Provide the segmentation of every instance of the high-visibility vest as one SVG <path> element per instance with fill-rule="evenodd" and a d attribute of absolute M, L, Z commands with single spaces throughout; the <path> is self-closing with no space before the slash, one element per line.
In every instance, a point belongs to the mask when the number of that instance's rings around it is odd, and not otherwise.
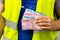
<path fill-rule="evenodd" d="M 20 11 L 22 6 L 21 3 L 22 5 L 21 1 L 23 0 L 5 0 L 5 11 L 2 15 L 6 20 L 6 25 L 4 29 L 4 37 L 3 35 L 4 39 L 2 40 L 18 40 L 18 31 L 17 27 L 19 15 L 20 15 Z M 48 16 L 52 18 L 53 21 L 54 19 L 54 11 L 53 13 L 54 9 L 54 6 L 55 0 L 38 0 L 37 3 L 36 10 L 37 12 L 41 12 L 42 13 L 47 15 L 45 16 Z M 55 39 L 57 36 L 57 32 L 55 31 L 43 31 L 41 32 L 42 31 L 36 33 L 35 31 L 33 34 L 33 39 L 31 40 L 55 40 Z"/>
<path fill-rule="evenodd" d="M 48 16 L 52 18 L 53 21 L 54 19 L 54 15 L 53 17 L 54 13 L 54 6 L 55 0 L 38 0 L 36 11 L 41 12 L 44 14 L 46 14 L 46 16 Z M 33 33 L 33 37 L 32 40 L 56 40 L 57 35 L 57 31 L 46 31 L 42 30 L 44 31 L 36 31 Z"/>
<path fill-rule="evenodd" d="M 1 40 L 18 40 L 18 31 L 17 27 L 19 15 L 20 15 L 21 5 L 21 0 L 5 0 L 5 11 L 6 12 L 2 13 L 2 15 L 6 20 L 6 25 L 4 29 L 3 39 Z"/>

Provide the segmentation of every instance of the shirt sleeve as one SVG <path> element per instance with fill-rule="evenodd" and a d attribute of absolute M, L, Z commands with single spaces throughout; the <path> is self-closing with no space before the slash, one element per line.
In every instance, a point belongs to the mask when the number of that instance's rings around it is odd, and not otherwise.
<path fill-rule="evenodd" d="M 56 9 L 60 8 L 60 0 L 56 0 L 56 1 L 55 5 L 56 3 L 55 8 L 58 8 Z"/>
<path fill-rule="evenodd" d="M 0 2 L 3 2 L 3 0 L 0 0 Z"/>

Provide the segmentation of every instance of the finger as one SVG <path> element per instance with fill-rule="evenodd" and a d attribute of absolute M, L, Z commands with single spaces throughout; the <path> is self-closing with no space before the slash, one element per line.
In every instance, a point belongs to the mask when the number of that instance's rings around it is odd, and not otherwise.
<path fill-rule="evenodd" d="M 42 31 L 43 30 L 52 30 L 51 27 L 40 27 Z"/>
<path fill-rule="evenodd" d="M 36 20 L 43 19 L 52 19 L 50 17 L 46 16 L 39 16 L 35 18 Z"/>
<path fill-rule="evenodd" d="M 43 16 L 39 16 L 34 19 L 37 20 L 43 19 Z"/>
<path fill-rule="evenodd" d="M 53 21 L 49 19 L 42 19 L 40 20 L 35 20 L 35 23 L 51 23 Z"/>
<path fill-rule="evenodd" d="M 35 23 L 39 26 L 50 26 L 52 24 L 50 23 Z"/>

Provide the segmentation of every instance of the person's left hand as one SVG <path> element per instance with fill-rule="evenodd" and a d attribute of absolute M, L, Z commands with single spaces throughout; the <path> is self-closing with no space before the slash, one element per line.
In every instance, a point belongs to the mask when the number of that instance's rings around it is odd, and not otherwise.
<path fill-rule="evenodd" d="M 55 30 L 55 28 L 54 23 L 50 17 L 44 16 L 40 16 L 36 18 L 35 23 L 43 30 Z"/>

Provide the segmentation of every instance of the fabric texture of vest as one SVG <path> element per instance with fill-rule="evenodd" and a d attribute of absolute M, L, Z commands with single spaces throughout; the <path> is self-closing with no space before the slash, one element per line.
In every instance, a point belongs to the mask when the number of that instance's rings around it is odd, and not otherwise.
<path fill-rule="evenodd" d="M 55 0 L 45 0 L 41 1 L 43 0 L 38 0 L 36 11 L 38 12 L 42 12 L 42 13 L 47 15 L 45 16 L 48 16 L 52 18 L 53 21 L 54 19 L 54 6 Z M 55 31 L 34 31 L 33 38 L 33 40 L 56 40 L 57 34 L 57 32 Z"/>
<path fill-rule="evenodd" d="M 2 40 L 18 40 L 18 32 L 17 28 L 18 20 L 20 14 L 21 6 L 21 1 L 23 0 L 5 0 L 5 11 L 2 15 L 6 20 L 6 25 L 4 29 L 4 37 L 3 35 L 4 39 Z M 47 15 L 45 16 L 48 16 L 52 18 L 53 21 L 54 19 L 54 13 L 53 15 L 54 11 L 53 13 L 54 9 L 54 6 L 55 0 L 45 0 L 41 1 L 43 0 L 38 0 L 36 10 L 37 12 L 41 12 L 42 13 Z M 41 32 L 37 31 L 39 32 L 34 31 L 33 38 L 32 40 L 55 40 L 55 39 L 57 36 L 57 32 L 55 31 L 39 31 Z"/>

